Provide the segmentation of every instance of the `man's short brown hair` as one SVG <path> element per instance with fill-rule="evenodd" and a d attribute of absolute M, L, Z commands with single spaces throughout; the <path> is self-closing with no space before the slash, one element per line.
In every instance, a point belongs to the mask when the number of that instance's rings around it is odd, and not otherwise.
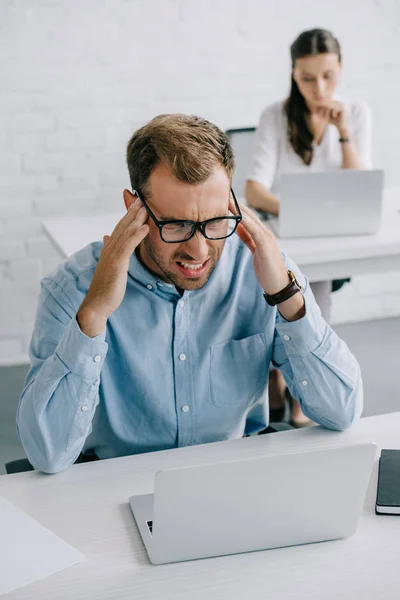
<path fill-rule="evenodd" d="M 127 162 L 132 188 L 144 192 L 150 175 L 159 162 L 165 164 L 176 179 L 191 184 L 200 184 L 208 179 L 218 164 L 224 167 L 230 180 L 235 168 L 233 151 L 226 134 L 215 125 L 200 117 L 181 114 L 164 114 L 156 117 L 134 133 L 127 146 Z"/>

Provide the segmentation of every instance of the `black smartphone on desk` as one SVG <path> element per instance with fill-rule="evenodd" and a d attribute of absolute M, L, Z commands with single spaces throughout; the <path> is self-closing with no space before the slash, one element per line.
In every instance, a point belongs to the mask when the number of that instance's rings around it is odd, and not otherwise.
<path fill-rule="evenodd" d="M 396 515 L 400 515 L 400 450 L 392 449 L 382 449 L 379 463 L 378 486 L 377 491 L 376 514 Z"/>

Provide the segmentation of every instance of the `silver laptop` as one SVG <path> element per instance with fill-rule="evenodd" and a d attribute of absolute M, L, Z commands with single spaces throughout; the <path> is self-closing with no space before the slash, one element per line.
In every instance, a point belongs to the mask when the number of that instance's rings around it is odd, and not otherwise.
<path fill-rule="evenodd" d="M 376 453 L 375 443 L 367 443 L 331 449 L 325 449 L 293 454 L 260 457 L 217 464 L 177 468 L 159 471 L 155 477 L 154 494 L 130 497 L 129 501 L 138 529 L 152 564 L 160 564 L 338 539 L 355 533 Z"/>
<path fill-rule="evenodd" d="M 379 229 L 381 221 L 384 172 L 380 170 L 343 170 L 337 171 L 282 175 L 280 181 L 280 212 L 279 217 L 268 220 L 274 233 L 281 238 L 338 236 L 376 233 Z"/>

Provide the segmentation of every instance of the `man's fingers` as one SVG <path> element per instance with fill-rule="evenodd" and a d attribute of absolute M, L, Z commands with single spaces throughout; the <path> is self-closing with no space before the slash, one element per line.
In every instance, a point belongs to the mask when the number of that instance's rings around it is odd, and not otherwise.
<path fill-rule="evenodd" d="M 240 202 L 240 207 L 242 214 L 242 216 L 247 215 L 254 222 L 260 227 L 265 231 L 265 227 L 261 220 L 255 212 L 247 206 L 241 203 Z"/>
<path fill-rule="evenodd" d="M 135 230 L 135 231 L 129 239 L 134 241 L 135 245 L 135 247 L 140 244 L 142 240 L 146 237 L 149 232 L 149 228 L 148 224 L 145 223 Z"/>
<path fill-rule="evenodd" d="M 254 253 L 256 249 L 256 245 L 254 240 L 250 232 L 246 226 L 243 221 L 247 216 L 249 214 L 253 216 L 258 221 L 262 228 L 263 226 L 261 222 L 252 210 L 242 203 L 238 203 L 242 214 L 243 220 L 239 224 L 236 230 L 239 237 L 245 245 L 249 248 L 252 253 Z M 232 214 L 237 215 L 238 213 L 236 206 L 232 197 L 231 196 L 229 204 L 229 208 Z"/>
<path fill-rule="evenodd" d="M 114 237 L 123 234 L 126 229 L 133 223 L 137 221 L 139 226 L 143 224 L 147 221 L 148 217 L 147 211 L 140 201 L 138 199 L 137 204 L 135 203 L 129 208 L 127 212 L 123 217 L 117 224 L 114 229 L 112 235 Z"/>
<path fill-rule="evenodd" d="M 148 219 L 148 213 L 142 204 L 138 210 L 132 208 L 132 214 L 136 213 L 136 217 L 130 221 L 124 220 L 127 215 L 117 224 L 111 236 L 104 236 L 109 238 L 105 243 L 105 248 L 107 247 L 110 252 L 115 252 L 117 256 L 123 256 L 130 255 L 146 236 L 149 231 L 149 227 L 146 222 Z M 130 213 L 131 209 L 127 211 Z"/>
<path fill-rule="evenodd" d="M 140 200 L 137 198 L 135 202 L 133 202 L 129 208 L 126 213 L 122 218 L 117 224 L 114 229 L 113 234 L 121 231 L 125 229 L 125 227 L 135 220 L 142 209 L 147 216 L 147 212 Z"/>
<path fill-rule="evenodd" d="M 137 211 L 135 219 L 128 224 L 127 225 L 128 228 L 132 223 L 136 223 L 140 225 L 140 226 L 146 223 L 148 219 L 149 215 L 148 215 L 147 211 L 143 205 L 141 205 L 138 211 Z"/>
<path fill-rule="evenodd" d="M 126 224 L 132 222 L 137 216 L 142 209 L 144 210 L 147 215 L 147 212 L 140 200 L 137 198 L 131 205 L 127 211 L 127 212 L 121 220 L 120 223 L 122 224 Z"/>
<path fill-rule="evenodd" d="M 252 253 L 254 253 L 256 249 L 256 246 L 252 237 L 249 232 L 245 229 L 241 222 L 238 226 L 236 231 L 239 237 L 244 244 L 249 248 Z"/>
<path fill-rule="evenodd" d="M 260 240 L 260 236 L 266 235 L 270 234 L 270 233 L 256 213 L 251 209 L 245 205 L 241 205 L 241 210 L 243 219 L 241 224 L 250 232 L 256 242 L 256 238 Z"/>
<path fill-rule="evenodd" d="M 144 224 L 139 227 L 133 227 L 130 235 L 124 236 L 124 240 L 121 246 L 121 253 L 131 255 L 147 235 L 149 231 L 149 226 L 146 224 Z"/>
<path fill-rule="evenodd" d="M 257 246 L 263 244 L 265 241 L 265 237 L 272 236 L 271 232 L 265 227 L 260 220 L 251 210 L 244 206 L 241 207 L 243 218 L 241 224 L 245 229 L 251 236 L 256 247 Z"/>
<path fill-rule="evenodd" d="M 264 226 L 262 222 L 258 217 L 254 211 L 244 204 L 240 202 L 239 205 L 242 216 L 243 218 L 245 214 L 249 216 L 261 227 L 264 228 Z M 232 214 L 237 215 L 238 215 L 238 212 L 235 205 L 233 201 L 233 199 L 230 200 L 229 208 Z"/>
<path fill-rule="evenodd" d="M 137 232 L 141 227 L 145 225 L 148 227 L 147 223 L 148 219 L 147 211 L 144 208 L 138 212 L 136 219 L 126 225 L 122 231 L 121 229 L 120 236 L 122 238 L 129 238 Z"/>
<path fill-rule="evenodd" d="M 135 219 L 131 222 L 125 224 L 123 228 L 121 228 L 115 238 L 116 243 L 120 243 L 124 244 L 131 239 L 137 237 L 137 233 L 140 231 L 144 231 L 148 232 L 149 228 L 147 223 L 148 217 L 147 211 L 143 208 L 144 209 L 140 209 Z"/>

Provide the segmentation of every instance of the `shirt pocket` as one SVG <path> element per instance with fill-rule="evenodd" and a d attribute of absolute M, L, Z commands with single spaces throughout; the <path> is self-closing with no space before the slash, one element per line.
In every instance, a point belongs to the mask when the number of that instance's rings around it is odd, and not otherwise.
<path fill-rule="evenodd" d="M 234 339 L 216 344 L 210 347 L 210 391 L 213 404 L 218 407 L 229 408 L 240 406 L 246 406 L 260 387 L 266 384 L 268 372 L 266 345 L 264 333 L 259 333 L 239 340 Z"/>

